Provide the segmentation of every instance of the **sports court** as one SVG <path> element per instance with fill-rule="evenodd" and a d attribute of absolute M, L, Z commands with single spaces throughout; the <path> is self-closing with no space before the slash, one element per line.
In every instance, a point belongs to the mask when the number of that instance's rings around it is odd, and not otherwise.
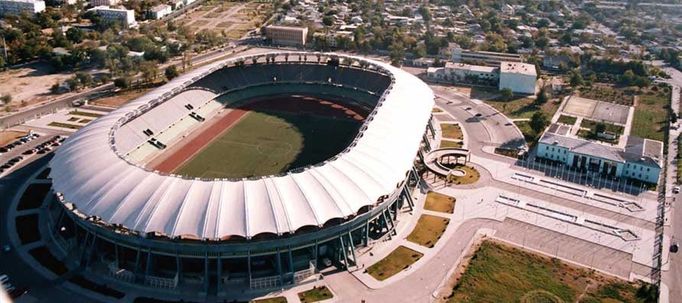
<path fill-rule="evenodd" d="M 239 178 L 278 174 L 297 168 L 321 162 L 334 156 L 347 147 L 354 138 L 367 114 L 365 109 L 318 98 L 303 96 L 273 96 L 250 101 L 233 108 L 213 125 L 190 139 L 177 151 L 156 169 L 190 177 L 213 178 Z"/>
<path fill-rule="evenodd" d="M 623 125 L 627 123 L 630 107 L 623 105 L 607 102 L 578 97 L 576 96 L 571 96 L 567 101 L 562 111 L 563 113 L 586 118 L 593 120 L 602 121 Z"/>

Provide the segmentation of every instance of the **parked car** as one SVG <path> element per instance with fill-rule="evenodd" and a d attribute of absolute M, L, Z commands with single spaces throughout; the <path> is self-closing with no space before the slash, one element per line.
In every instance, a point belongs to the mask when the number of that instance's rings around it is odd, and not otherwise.
<path fill-rule="evenodd" d="M 677 253 L 679 249 L 679 246 L 677 242 L 673 242 L 670 247 L 670 252 L 673 253 Z"/>
<path fill-rule="evenodd" d="M 678 186 L 674 186 L 672 190 L 673 193 L 676 194 L 680 193 L 680 187 Z"/>

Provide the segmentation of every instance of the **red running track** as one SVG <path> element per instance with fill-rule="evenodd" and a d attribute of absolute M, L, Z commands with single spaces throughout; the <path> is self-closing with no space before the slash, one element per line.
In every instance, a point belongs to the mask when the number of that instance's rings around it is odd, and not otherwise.
<path fill-rule="evenodd" d="M 186 142 L 183 146 L 154 167 L 153 169 L 170 174 L 208 145 L 212 140 L 225 131 L 229 129 L 245 115 L 249 112 L 246 110 L 235 108 L 215 122 L 207 128 L 190 140 Z"/>

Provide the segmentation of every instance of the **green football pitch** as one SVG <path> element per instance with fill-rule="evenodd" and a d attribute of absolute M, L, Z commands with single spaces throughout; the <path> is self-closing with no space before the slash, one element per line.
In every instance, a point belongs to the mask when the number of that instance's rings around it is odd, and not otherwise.
<path fill-rule="evenodd" d="M 361 122 L 348 119 L 327 117 L 318 115 L 283 112 L 251 111 L 228 130 L 216 138 L 197 154 L 176 170 L 176 174 L 194 177 L 213 178 L 237 178 L 278 174 L 296 168 L 321 162 L 337 154 L 348 146 L 360 128 Z"/>

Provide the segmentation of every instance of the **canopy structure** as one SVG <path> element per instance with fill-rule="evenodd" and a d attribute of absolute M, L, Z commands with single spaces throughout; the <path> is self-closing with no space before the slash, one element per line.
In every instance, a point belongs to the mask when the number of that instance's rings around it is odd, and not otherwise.
<path fill-rule="evenodd" d="M 64 203 L 70 203 L 78 214 L 95 219 L 104 224 L 120 226 L 139 233 L 156 233 L 171 237 L 188 237 L 214 240 L 237 236 L 249 239 L 257 235 L 295 233 L 300 227 L 311 226 L 321 227 L 330 220 L 347 218 L 356 214 L 364 207 L 376 205 L 381 196 L 393 194 L 411 169 L 434 105 L 434 95 L 430 88 L 415 76 L 387 64 L 356 57 L 333 54 L 305 53 L 284 53 L 280 52 L 230 59 L 192 71 L 96 120 L 72 135 L 56 153 L 50 164 L 54 190 Z M 330 57 L 361 63 L 363 67 L 391 75 L 392 82 L 350 146 L 338 155 L 324 162 L 282 175 L 239 180 L 217 179 L 191 179 L 181 176 L 160 174 L 128 161 L 116 150 L 115 133 L 122 123 L 180 92 L 188 86 L 218 69 L 238 63 L 254 61 L 287 55 L 287 64 L 297 64 L 289 58 L 304 55 Z"/>

